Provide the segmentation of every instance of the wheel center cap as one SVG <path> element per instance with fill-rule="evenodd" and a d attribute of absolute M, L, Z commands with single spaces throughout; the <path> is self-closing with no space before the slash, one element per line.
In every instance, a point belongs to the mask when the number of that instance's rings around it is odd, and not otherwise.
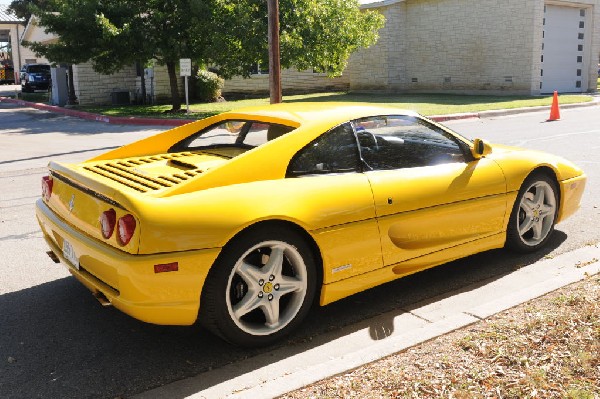
<path fill-rule="evenodd" d="M 270 282 L 266 282 L 263 287 L 263 291 L 268 294 L 272 292 L 273 290 L 273 284 Z"/>
<path fill-rule="evenodd" d="M 539 217 L 540 213 L 539 210 L 534 210 L 534 217 Z"/>

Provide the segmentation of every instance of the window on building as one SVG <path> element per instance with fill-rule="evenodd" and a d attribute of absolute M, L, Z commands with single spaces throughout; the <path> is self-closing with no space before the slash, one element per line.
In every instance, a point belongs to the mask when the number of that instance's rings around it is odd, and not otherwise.
<path fill-rule="evenodd" d="M 268 64 L 264 65 L 262 63 L 258 62 L 251 67 L 250 72 L 253 75 L 268 75 L 269 73 L 269 69 Z"/>

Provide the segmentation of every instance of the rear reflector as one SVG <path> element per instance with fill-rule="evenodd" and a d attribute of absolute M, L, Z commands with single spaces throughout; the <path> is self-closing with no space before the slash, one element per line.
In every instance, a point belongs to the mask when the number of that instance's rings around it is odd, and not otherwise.
<path fill-rule="evenodd" d="M 178 271 L 178 262 L 171 262 L 173 263 L 164 264 L 160 264 L 154 265 L 154 269 L 155 273 L 160 273 L 167 272 Z"/>
<path fill-rule="evenodd" d="M 44 200 L 48 201 L 50 198 L 52 192 L 53 184 L 53 179 L 49 176 L 43 176 L 42 179 L 42 195 L 44 199 Z"/>
<path fill-rule="evenodd" d="M 115 228 L 116 222 L 116 211 L 112 208 L 104 212 L 103 212 L 100 218 L 100 223 L 102 232 L 102 236 L 106 239 L 109 239 L 112 235 Z"/>
<path fill-rule="evenodd" d="M 136 227 L 136 223 L 135 219 L 131 214 L 127 214 L 118 220 L 118 240 L 121 245 L 127 245 L 130 241 L 134 233 Z"/>

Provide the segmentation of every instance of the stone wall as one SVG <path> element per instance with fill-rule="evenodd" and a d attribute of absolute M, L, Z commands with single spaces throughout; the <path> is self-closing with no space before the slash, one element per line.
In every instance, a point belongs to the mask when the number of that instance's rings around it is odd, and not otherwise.
<path fill-rule="evenodd" d="M 533 83 L 532 78 L 535 73 L 533 56 L 538 30 L 534 25 L 542 24 L 543 1 L 507 0 L 503 2 L 492 0 L 408 0 L 378 9 L 386 16 L 386 25 L 376 46 L 353 55 L 348 70 L 351 80 L 351 90 L 378 89 L 414 91 L 449 91 L 472 92 L 476 91 L 517 92 L 529 94 Z M 375 65 L 369 69 L 367 65 L 376 63 L 372 60 L 384 60 L 389 70 L 388 76 Z M 385 81 L 385 87 L 376 84 Z"/>
<path fill-rule="evenodd" d="M 366 49 L 361 49 L 351 55 L 347 68 L 344 73 L 348 77 L 351 90 L 382 90 L 389 91 L 402 88 L 405 82 L 406 66 L 403 55 L 406 50 L 406 42 L 403 37 L 406 21 L 405 3 L 401 2 L 393 5 L 377 8 L 384 16 L 386 20 L 385 25 L 379 32 L 379 38 L 376 44 Z"/>
<path fill-rule="evenodd" d="M 330 78 L 323 74 L 310 71 L 298 71 L 294 69 L 287 70 L 282 70 L 281 76 L 282 82 L 282 90 L 290 92 L 295 91 L 299 92 L 314 91 L 340 91 L 347 90 L 349 86 L 348 76 L 344 75 L 336 78 Z M 235 77 L 225 82 L 223 93 L 269 93 L 269 78 L 268 74 L 257 75 L 256 73 L 249 78 Z"/>
<path fill-rule="evenodd" d="M 105 104 L 111 104 L 113 92 L 128 91 L 131 100 L 133 100 L 137 89 L 136 69 L 134 65 L 126 67 L 115 73 L 110 75 L 103 75 L 98 73 L 93 70 L 91 63 L 84 63 L 73 66 L 73 72 L 75 91 L 80 105 Z"/>

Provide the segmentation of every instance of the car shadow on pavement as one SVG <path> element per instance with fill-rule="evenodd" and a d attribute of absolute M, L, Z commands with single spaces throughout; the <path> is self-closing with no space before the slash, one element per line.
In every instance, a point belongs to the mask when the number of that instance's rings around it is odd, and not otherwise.
<path fill-rule="evenodd" d="M 367 326 L 372 327 L 374 339 L 384 339 L 393 331 L 393 316 L 409 312 L 412 308 L 487 284 L 548 255 L 566 239 L 566 233 L 557 231 L 546 249 L 531 255 L 520 255 L 501 250 L 490 251 L 447 264 L 397 280 L 342 300 L 325 307 L 315 307 L 297 332 L 284 342 L 268 348 L 245 350 L 229 345 L 197 326 L 186 327 L 158 326 L 137 321 L 112 308 L 102 308 L 87 290 L 72 278 L 65 278 L 0 296 L 0 398 L 58 397 L 65 398 L 106 398 L 125 397 L 189 377 L 194 376 L 251 358 L 255 360 L 221 374 L 213 372 L 211 378 L 192 388 L 197 391 L 313 348 Z M 389 314 L 390 320 L 380 320 L 382 314 Z M 195 392 L 182 392 L 183 396 Z"/>

